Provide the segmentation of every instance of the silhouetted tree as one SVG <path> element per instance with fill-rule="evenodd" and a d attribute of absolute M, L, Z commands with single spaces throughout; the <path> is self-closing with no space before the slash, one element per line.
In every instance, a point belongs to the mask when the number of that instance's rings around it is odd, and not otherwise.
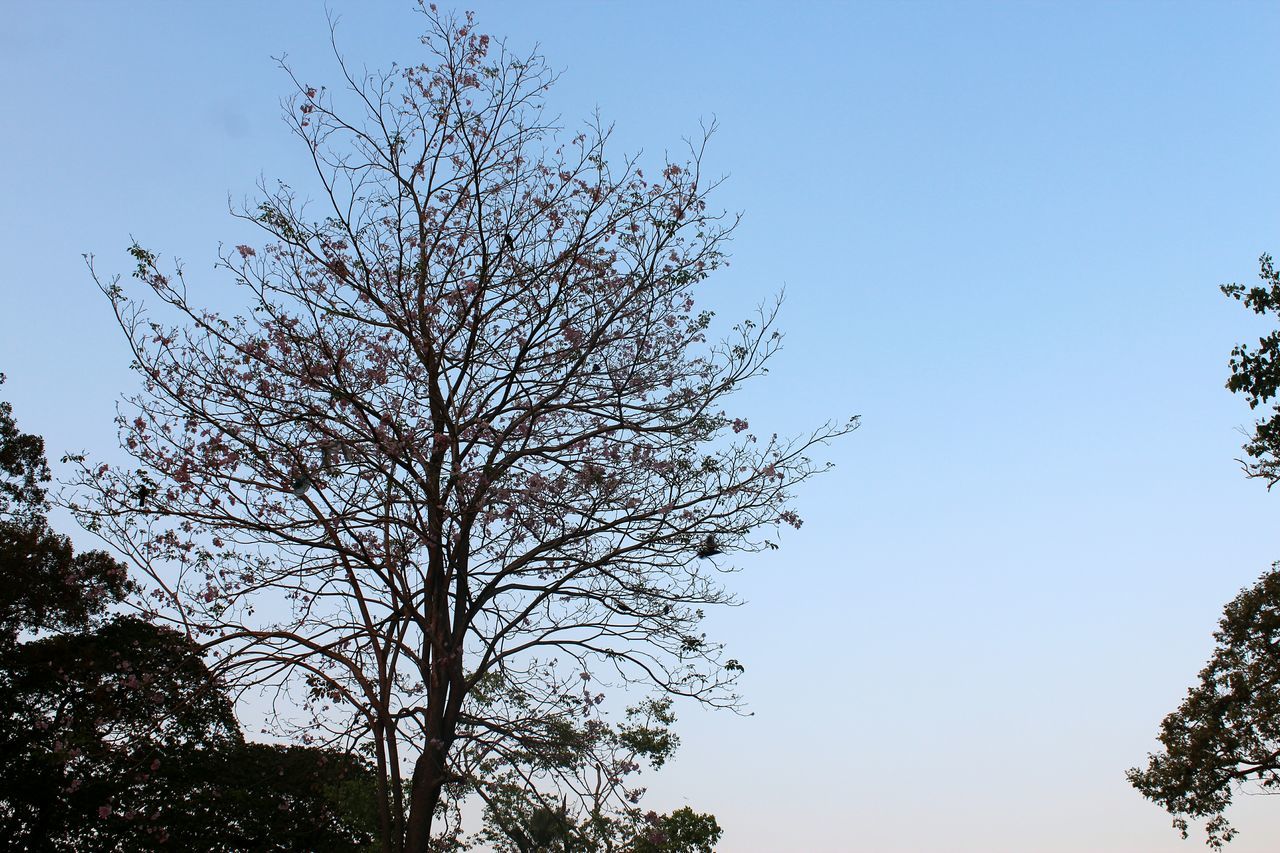
<path fill-rule="evenodd" d="M 698 853 L 714 844 L 720 833 L 714 817 L 683 809 L 666 816 L 634 807 L 643 792 L 634 778 L 645 767 L 660 769 L 680 744 L 671 727 L 675 721 L 669 697 L 629 708 L 621 722 L 612 725 L 592 715 L 561 720 L 524 744 L 522 754 L 508 753 L 478 769 L 490 779 L 479 791 L 485 803 L 485 828 L 475 839 L 506 853 L 594 853 L 598 851 L 644 851 L 648 853 Z M 630 807 L 610 808 L 613 788 L 620 787 Z M 594 705 L 594 694 L 584 682 L 583 702 Z M 549 778 L 558 784 L 548 790 L 544 784 Z"/>
<path fill-rule="evenodd" d="M 8 522 L 27 520 L 43 513 L 46 507 L 46 494 L 44 484 L 50 480 L 50 473 L 44 453 L 43 439 L 38 435 L 20 433 L 13 415 L 11 403 L 0 401 L 0 518 Z M 0 372 L 0 386 L 5 382 L 5 375 Z"/>
<path fill-rule="evenodd" d="M 242 313 L 228 318 L 197 303 L 181 269 L 163 270 L 153 253 L 135 245 L 136 276 L 177 320 L 153 322 L 117 280 L 100 281 L 127 335 L 144 385 L 119 426 L 136 468 L 83 467 L 81 518 L 134 557 L 163 615 L 218 654 L 216 669 L 236 689 L 270 688 L 310 710 L 301 729 L 328 742 L 369 748 L 388 784 L 383 796 L 384 846 L 418 852 L 458 836 L 457 798 L 495 783 L 480 769 L 519 755 L 545 730 L 602 712 L 581 702 L 580 672 L 606 686 L 603 674 L 639 689 L 732 706 L 739 667 L 698 629 L 707 605 L 731 601 L 717 580 L 725 559 L 768 547 L 779 524 L 801 525 L 789 503 L 791 488 L 823 469 L 806 454 L 855 424 L 828 424 L 794 441 L 755 436 L 720 407 L 734 390 L 761 373 L 781 342 L 769 308 L 717 344 L 706 341 L 711 313 L 694 311 L 694 290 L 719 264 L 732 222 L 709 212 L 699 144 L 683 163 L 665 162 L 647 179 L 634 160 L 609 160 L 606 131 L 596 123 L 565 140 L 541 112 L 541 98 L 553 79 L 540 56 L 513 54 L 464 20 L 440 15 L 426 7 L 428 61 L 386 74 L 346 74 L 347 97 L 301 83 L 287 114 L 314 168 L 325 211 L 315 216 L 289 185 L 268 189 L 242 216 L 267 231 L 267 244 L 226 251 L 222 264 L 245 298 Z M 496 673 L 511 700 L 482 705 L 477 693 Z M 631 808 L 624 785 L 600 773 L 617 809 Z"/>
<path fill-rule="evenodd" d="M 1280 389 L 1280 328 L 1260 338 L 1256 349 L 1240 343 L 1232 351 L 1230 365 L 1231 374 L 1226 388 L 1245 395 L 1251 410 L 1262 406 L 1268 415 L 1256 422 L 1253 435 L 1243 447 L 1251 461 L 1245 463 L 1245 469 L 1249 476 L 1265 479 L 1269 488 L 1280 480 L 1280 408 L 1277 404 L 1277 396 Z M 1249 287 L 1239 284 L 1222 285 L 1221 290 L 1256 313 L 1280 318 L 1280 275 L 1275 268 L 1271 256 L 1264 254 L 1260 259 L 1260 284 Z"/>
<path fill-rule="evenodd" d="M 49 529 L 46 518 L 48 507 L 44 484 L 50 479 L 41 436 L 19 432 L 10 403 L 0 401 L 0 574 L 4 582 L 0 584 L 0 654 L 12 649 L 21 631 L 55 630 L 85 626 L 128 590 L 126 567 L 101 550 L 75 554 L 69 540 Z"/>
<path fill-rule="evenodd" d="M 1174 825 L 1186 838 L 1190 820 L 1204 819 L 1208 845 L 1218 850 L 1237 834 L 1224 814 L 1236 789 L 1250 783 L 1267 792 L 1280 786 L 1280 569 L 1280 564 L 1227 605 L 1215 636 L 1218 646 L 1182 705 L 1163 720 L 1159 737 L 1163 750 L 1150 756 L 1147 768 L 1128 770 L 1128 779 L 1139 791 L 1174 815 Z M 1252 461 L 1244 462 L 1247 475 L 1266 479 L 1269 488 L 1280 480 L 1280 411 L 1275 401 L 1280 384 L 1280 329 L 1261 337 L 1256 350 L 1242 343 L 1232 350 L 1227 389 L 1244 393 L 1251 408 L 1269 407 L 1270 415 L 1256 422 L 1254 433 L 1244 448 Z M 1269 255 L 1260 257 L 1260 285 L 1247 288 L 1239 284 L 1222 285 L 1221 290 L 1260 315 L 1280 315 L 1280 278 Z"/>
<path fill-rule="evenodd" d="M 103 552 L 75 553 L 68 539 L 48 530 L 42 483 L 48 479 L 41 438 L 19 432 L 8 404 L 0 403 L 0 492 L 9 498 L 0 512 L 0 740 L 0 846 L 10 850 L 140 850 L 156 848 L 210 851 L 275 850 L 360 850 L 372 840 L 376 819 L 373 778 L 368 766 L 342 753 L 245 743 L 225 693 L 207 669 L 198 647 L 179 631 L 108 611 L 130 591 L 125 566 Z"/>
<path fill-rule="evenodd" d="M 1189 819 L 1206 819 L 1207 843 L 1217 850 L 1237 833 L 1223 814 L 1232 801 L 1233 791 L 1249 782 L 1266 792 L 1280 788 L 1280 568 L 1274 568 L 1254 586 L 1241 592 L 1226 608 L 1215 636 L 1217 645 L 1209 661 L 1180 707 L 1163 720 L 1159 737 L 1163 750 L 1150 756 L 1147 768 L 1127 771 L 1130 782 L 1147 797 L 1174 815 L 1174 826 L 1186 837 Z"/>
<path fill-rule="evenodd" d="M 690 807 L 684 807 L 664 816 L 650 812 L 645 818 L 645 827 L 637 837 L 631 849 L 636 853 L 713 853 L 715 844 L 719 841 L 722 831 L 713 815 L 694 812 Z"/>

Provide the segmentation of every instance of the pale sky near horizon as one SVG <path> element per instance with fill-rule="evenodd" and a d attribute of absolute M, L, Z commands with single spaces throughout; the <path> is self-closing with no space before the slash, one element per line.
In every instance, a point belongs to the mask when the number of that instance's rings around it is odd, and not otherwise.
<path fill-rule="evenodd" d="M 1197 851 L 1202 837 L 1180 842 L 1164 814 L 1124 782 L 1205 661 L 1223 604 L 1280 557 L 1280 497 L 1245 479 L 1235 461 L 1251 412 L 1223 388 L 1230 346 L 1266 328 L 1216 290 L 1221 282 L 1254 282 L 1260 253 L 1279 253 L 1280 6 L 1273 3 L 647 3 L 473 1 L 480 29 L 542 52 L 563 75 L 549 102 L 570 127 L 596 109 L 616 126 L 617 152 L 675 150 L 712 115 L 720 124 L 707 161 L 727 177 L 718 204 L 746 214 L 732 246 L 733 265 L 708 282 L 700 300 L 727 324 L 785 286 L 787 345 L 770 374 L 740 399 L 755 429 L 791 434 L 826 419 L 861 413 L 864 427 L 828 451 L 837 467 L 800 494 L 804 527 L 728 582 L 747 605 L 712 616 L 711 629 L 747 667 L 742 687 L 754 717 L 677 707 L 684 747 L 674 764 L 648 779 L 654 808 L 689 805 L 719 816 L 728 853 L 787 851 Z M 46 435 L 50 459 L 81 449 L 112 457 L 114 399 L 133 386 L 124 344 L 80 259 L 91 251 L 103 271 L 128 273 L 131 236 L 213 284 L 214 251 L 244 233 L 226 214 L 227 198 L 251 195 L 258 176 L 305 179 L 304 152 L 280 122 L 278 101 L 289 85 L 270 57 L 284 53 L 308 82 L 334 82 L 323 2 L 30 2 L 0 1 L 0 75 L 6 96 L 0 201 L 0 367 L 21 428 Z M 375 68 L 416 59 L 420 21 L 406 0 L 330 0 L 344 55 Z M 1240 832 L 1235 853 L 1280 849 L 1280 801 L 1246 796 L 1230 813 Z"/>

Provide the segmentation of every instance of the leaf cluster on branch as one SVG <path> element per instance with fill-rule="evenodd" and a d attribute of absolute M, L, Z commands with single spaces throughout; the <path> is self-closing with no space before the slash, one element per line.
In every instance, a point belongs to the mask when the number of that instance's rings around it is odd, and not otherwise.
<path fill-rule="evenodd" d="M 1175 826 L 1187 835 L 1189 819 L 1206 819 L 1207 843 L 1216 850 L 1237 834 L 1223 814 L 1232 801 L 1233 793 L 1246 784 L 1268 793 L 1280 788 L 1280 564 L 1227 605 L 1215 636 L 1217 645 L 1196 686 L 1190 689 L 1181 706 L 1162 721 L 1159 739 L 1163 750 L 1150 756 L 1147 768 L 1129 770 L 1128 779 L 1141 793 L 1175 815 Z"/>
<path fill-rule="evenodd" d="M 1280 330 L 1274 330 L 1259 339 L 1256 349 L 1242 343 L 1233 348 L 1229 364 L 1231 373 L 1226 387 L 1233 392 L 1244 394 L 1251 409 L 1263 408 L 1268 414 L 1255 423 L 1253 434 L 1243 448 L 1250 460 L 1243 463 L 1248 476 L 1265 479 L 1269 488 L 1280 480 L 1280 409 L 1275 402 L 1280 391 Z M 1261 284 L 1249 287 L 1239 284 L 1222 285 L 1221 289 L 1224 294 L 1242 303 L 1256 314 L 1280 317 L 1280 277 L 1270 255 L 1264 254 L 1259 260 Z"/>

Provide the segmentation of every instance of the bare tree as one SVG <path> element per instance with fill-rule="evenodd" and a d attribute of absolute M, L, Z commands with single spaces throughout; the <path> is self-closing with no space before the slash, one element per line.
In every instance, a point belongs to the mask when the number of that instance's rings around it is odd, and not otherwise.
<path fill-rule="evenodd" d="M 732 707 L 739 665 L 698 630 L 704 607 L 732 601 L 718 580 L 727 558 L 769 547 L 779 524 L 801 525 L 789 502 L 791 488 L 823 468 L 805 455 L 812 447 L 853 429 L 857 422 L 829 423 L 798 439 L 758 438 L 720 407 L 736 387 L 761 373 L 780 344 L 772 306 L 719 342 L 707 340 L 711 313 L 694 313 L 693 291 L 719 264 L 734 218 L 709 213 L 700 142 L 647 179 L 635 159 L 607 160 L 608 130 L 597 121 L 567 141 L 541 110 L 552 75 L 538 55 L 516 55 L 461 20 L 426 7 L 428 63 L 361 76 L 341 65 L 347 86 L 340 98 L 299 81 L 285 113 L 311 159 L 325 212 L 316 217 L 291 187 L 262 185 L 261 203 L 238 211 L 267 232 L 265 244 L 224 251 L 221 262 L 246 299 L 243 316 L 223 316 L 194 302 L 180 264 L 169 270 L 135 244 L 136 276 L 175 318 L 155 321 L 116 279 L 98 278 L 132 347 L 144 388 L 124 402 L 119 424 L 133 470 L 83 464 L 75 506 L 83 521 L 132 559 L 150 584 L 150 607 L 201 639 L 227 684 L 276 696 L 281 726 L 300 720 L 283 709 L 306 708 L 300 737 L 369 750 L 381 772 L 383 850 L 425 851 L 459 837 L 456 802 L 469 791 L 485 796 L 488 778 L 560 779 L 564 792 L 628 806 L 639 794 L 624 778 L 635 763 L 599 763 L 589 791 L 580 764 L 562 774 L 553 754 L 600 717 L 600 683 Z"/>

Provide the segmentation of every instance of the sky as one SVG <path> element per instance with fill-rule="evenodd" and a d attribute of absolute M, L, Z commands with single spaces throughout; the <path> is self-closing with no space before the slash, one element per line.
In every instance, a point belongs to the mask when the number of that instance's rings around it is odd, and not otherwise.
<path fill-rule="evenodd" d="M 744 664 L 749 717 L 677 705 L 683 747 L 676 761 L 649 779 L 649 804 L 714 812 L 725 829 L 722 851 L 1192 851 L 1125 778 L 1206 660 L 1223 604 L 1280 558 L 1280 498 L 1242 475 L 1237 459 L 1252 413 L 1224 388 L 1230 347 L 1267 329 L 1216 288 L 1255 280 L 1259 254 L 1280 251 L 1278 114 L 1280 6 L 1269 3 L 510 2 L 473 0 L 479 27 L 521 50 L 536 46 L 562 74 L 548 101 L 570 129 L 596 111 L 615 124 L 616 154 L 641 151 L 655 162 L 714 117 L 719 125 L 706 164 L 727 179 L 712 202 L 744 214 L 728 267 L 705 284 L 700 300 L 726 326 L 784 288 L 785 351 L 737 404 L 756 430 L 786 434 L 859 413 L 863 427 L 825 452 L 836 467 L 800 493 L 803 527 L 728 581 L 746 605 L 711 615 L 709 632 Z M 252 195 L 257 178 L 305 177 L 305 153 L 278 120 L 288 81 L 271 58 L 284 54 L 307 82 L 335 81 L 322 2 L 2 2 L 0 6 L 0 77 L 6 94 L 0 144 L 0 367 L 21 428 L 45 435 L 52 460 L 71 450 L 115 459 L 114 400 L 135 386 L 124 342 L 81 257 L 92 252 L 100 273 L 128 273 L 131 238 L 186 265 L 217 298 L 216 247 L 242 239 L 226 202 Z M 342 54 L 373 69 L 416 59 L 421 22 L 407 0 L 330 0 Z M 1280 801 L 1245 795 L 1232 811 L 1237 853 L 1280 848 Z"/>

